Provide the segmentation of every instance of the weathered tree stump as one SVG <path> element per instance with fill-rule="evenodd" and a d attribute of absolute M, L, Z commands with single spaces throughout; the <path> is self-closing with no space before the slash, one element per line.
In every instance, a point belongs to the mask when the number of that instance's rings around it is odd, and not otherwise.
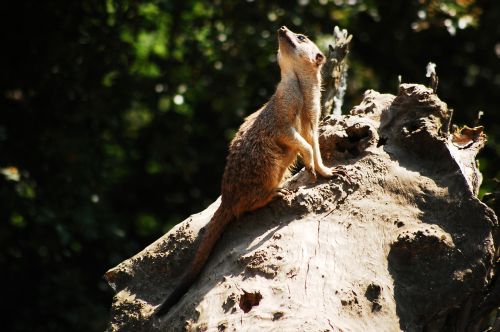
<path fill-rule="evenodd" d="M 493 212 L 476 197 L 482 177 L 476 166 L 475 157 L 486 141 L 480 129 L 449 134 L 451 112 L 432 90 L 421 85 L 402 84 L 398 96 L 367 91 L 361 104 L 353 108 L 347 116 L 328 116 L 322 123 L 320 141 L 325 162 L 329 165 L 344 165 L 350 178 L 320 179 L 313 185 L 307 173 L 302 170 L 285 184 L 292 193 L 283 200 L 277 201 L 232 223 L 221 239 L 199 278 L 180 302 L 162 317 L 153 316 L 154 309 L 172 291 L 172 287 L 192 255 L 193 243 L 199 230 L 209 221 L 219 202 L 214 203 L 202 212 L 191 216 L 141 252 L 107 272 L 106 278 L 115 292 L 108 331 L 353 331 L 473 331 L 477 322 L 472 319 L 492 277 L 494 247 L 492 235 L 497 219 Z"/>

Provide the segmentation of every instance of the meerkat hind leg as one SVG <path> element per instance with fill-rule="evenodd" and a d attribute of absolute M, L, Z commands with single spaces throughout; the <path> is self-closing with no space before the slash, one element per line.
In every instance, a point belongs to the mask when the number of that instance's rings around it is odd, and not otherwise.
<path fill-rule="evenodd" d="M 275 199 L 276 195 L 276 193 L 274 190 L 270 192 L 272 193 L 267 193 L 263 195 L 257 195 L 255 196 L 260 198 L 258 198 L 253 200 L 249 203 L 244 204 L 245 208 L 242 209 L 242 211 L 253 211 L 263 207 L 270 203 L 271 201 Z"/>

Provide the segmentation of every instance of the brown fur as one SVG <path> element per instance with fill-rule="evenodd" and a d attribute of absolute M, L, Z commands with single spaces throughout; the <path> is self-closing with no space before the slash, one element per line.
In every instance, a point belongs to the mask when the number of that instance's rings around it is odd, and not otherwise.
<path fill-rule="evenodd" d="M 255 210 L 266 205 L 277 196 L 284 176 L 300 153 L 306 167 L 315 178 L 316 172 L 326 177 L 332 176 L 336 171 L 323 165 L 318 144 L 318 125 L 320 114 L 320 93 L 321 81 L 320 70 L 325 58 L 315 44 L 304 36 L 295 34 L 283 26 L 278 31 L 279 47 L 278 56 L 281 72 L 281 80 L 274 94 L 266 105 L 246 118 L 230 145 L 221 187 L 222 195 L 220 207 L 199 238 L 195 255 L 180 284 L 160 307 L 158 313 L 164 312 L 177 302 L 194 281 L 204 265 L 213 247 L 230 221 L 246 212 Z"/>

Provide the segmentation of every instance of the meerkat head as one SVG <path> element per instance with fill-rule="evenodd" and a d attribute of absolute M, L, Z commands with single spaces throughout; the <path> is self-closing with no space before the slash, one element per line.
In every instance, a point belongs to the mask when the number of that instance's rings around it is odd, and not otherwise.
<path fill-rule="evenodd" d="M 304 35 L 294 33 L 285 26 L 283 26 L 277 30 L 279 44 L 278 55 L 278 62 L 282 70 L 292 69 L 300 69 L 300 71 L 310 71 L 317 73 L 323 63 L 325 63 L 325 57 L 316 45 Z"/>

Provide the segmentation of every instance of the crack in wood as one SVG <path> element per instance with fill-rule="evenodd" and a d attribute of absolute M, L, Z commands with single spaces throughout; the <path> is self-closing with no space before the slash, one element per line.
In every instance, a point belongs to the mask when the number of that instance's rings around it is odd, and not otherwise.
<path fill-rule="evenodd" d="M 308 277 L 310 266 L 310 262 L 312 258 L 313 257 L 309 257 L 308 261 L 307 266 L 306 274 L 304 284 L 305 293 L 307 296 L 307 285 Z"/>

